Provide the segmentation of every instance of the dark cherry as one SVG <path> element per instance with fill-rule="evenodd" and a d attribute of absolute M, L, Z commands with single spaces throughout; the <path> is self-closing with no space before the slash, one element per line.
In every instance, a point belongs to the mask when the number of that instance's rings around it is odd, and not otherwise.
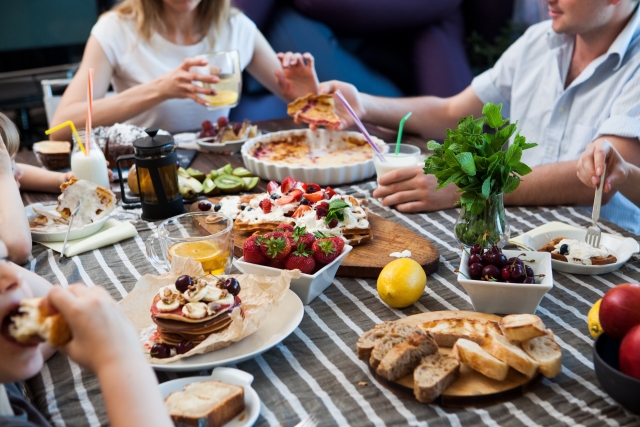
<path fill-rule="evenodd" d="M 237 136 L 238 134 L 242 128 L 242 123 L 237 122 L 233 124 L 234 132 Z"/>
<path fill-rule="evenodd" d="M 534 277 L 526 277 L 523 282 L 525 284 L 535 284 L 535 280 Z"/>
<path fill-rule="evenodd" d="M 534 273 L 533 269 L 529 265 L 525 265 L 525 270 L 527 278 L 528 277 L 534 277 Z"/>
<path fill-rule="evenodd" d="M 570 248 L 568 244 L 564 244 L 562 245 L 561 246 L 559 252 L 561 255 L 565 255 L 569 253 L 570 252 Z"/>
<path fill-rule="evenodd" d="M 308 200 L 303 198 L 300 202 L 301 205 L 309 205 L 309 201 Z"/>
<path fill-rule="evenodd" d="M 469 265 L 477 263 L 482 263 L 482 261 L 481 257 L 477 254 L 474 254 L 469 257 L 468 264 Z"/>
<path fill-rule="evenodd" d="M 227 278 L 222 286 L 222 288 L 226 290 L 231 294 L 235 296 L 239 294 L 240 290 L 240 285 L 237 279 L 233 278 Z"/>
<path fill-rule="evenodd" d="M 202 129 L 209 130 L 207 129 L 212 129 L 214 128 L 213 123 L 209 120 L 204 120 L 202 123 Z"/>
<path fill-rule="evenodd" d="M 491 246 L 488 250 L 488 252 L 495 253 L 501 253 L 501 249 L 496 246 Z"/>
<path fill-rule="evenodd" d="M 328 227 L 331 228 L 333 228 L 337 226 L 338 224 L 338 220 L 336 219 L 331 220 L 328 224 Z"/>
<path fill-rule="evenodd" d="M 494 265 L 495 265 L 500 268 L 504 267 L 504 266 L 508 265 L 508 261 L 506 257 L 503 253 L 498 253 L 494 255 L 495 261 Z"/>
<path fill-rule="evenodd" d="M 193 285 L 193 281 L 191 277 L 187 275 L 182 275 L 177 278 L 175 282 L 175 286 L 177 290 L 183 293 L 187 291 L 189 287 L 189 286 Z"/>
<path fill-rule="evenodd" d="M 482 255 L 483 251 L 483 249 L 481 245 L 479 244 L 474 244 L 470 249 L 470 254 L 473 255 Z"/>
<path fill-rule="evenodd" d="M 511 280 L 511 274 L 510 267 L 508 266 L 506 266 L 501 269 L 501 276 L 503 280 L 507 281 L 507 282 Z"/>
<path fill-rule="evenodd" d="M 499 265 L 497 265 L 497 256 L 498 254 L 494 252 L 487 251 L 482 257 L 483 263 L 487 265 L 494 265 L 497 267 L 502 267 Z"/>
<path fill-rule="evenodd" d="M 508 263 L 509 265 L 518 264 L 523 266 L 524 264 L 522 260 L 518 257 L 512 257 L 508 259 Z"/>
<path fill-rule="evenodd" d="M 176 350 L 177 354 L 184 354 L 186 353 L 195 347 L 192 341 L 180 341 L 176 347 Z"/>
<path fill-rule="evenodd" d="M 167 358 L 171 356 L 171 348 L 172 347 L 167 344 L 163 343 L 155 343 L 152 347 L 150 353 L 152 357 L 160 359 Z"/>
<path fill-rule="evenodd" d="M 497 280 L 501 277 L 501 273 L 499 268 L 494 265 L 488 265 L 483 268 L 482 272 L 481 277 L 486 280 Z"/>
<path fill-rule="evenodd" d="M 328 213 L 328 209 L 323 206 L 318 205 L 316 208 L 316 219 L 320 219 L 326 217 Z"/>
<path fill-rule="evenodd" d="M 202 211 L 208 211 L 211 209 L 212 205 L 210 202 L 206 201 L 202 201 L 198 204 L 198 208 Z"/>
<path fill-rule="evenodd" d="M 214 211 L 216 212 L 220 211 L 221 207 L 222 207 L 221 204 L 216 204 L 214 207 Z"/>
<path fill-rule="evenodd" d="M 523 266 L 519 264 L 515 264 L 511 266 L 511 279 L 516 282 L 518 283 L 522 283 L 526 277 L 526 274 Z"/>
<path fill-rule="evenodd" d="M 476 264 L 471 264 L 469 267 L 469 275 L 472 280 L 480 280 L 482 276 L 482 272 L 484 267 L 481 263 L 474 263 Z"/>
<path fill-rule="evenodd" d="M 225 116 L 219 116 L 217 120 L 217 124 L 219 128 L 224 128 L 229 122 L 228 118 Z"/>

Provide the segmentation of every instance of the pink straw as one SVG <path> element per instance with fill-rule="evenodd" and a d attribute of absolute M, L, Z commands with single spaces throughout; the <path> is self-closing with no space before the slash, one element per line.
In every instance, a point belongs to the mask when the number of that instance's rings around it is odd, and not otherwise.
<path fill-rule="evenodd" d="M 88 73 L 87 100 L 86 130 L 87 154 L 88 155 L 90 154 L 91 146 L 92 120 L 93 102 L 93 83 L 94 69 L 90 68 Z"/>
<path fill-rule="evenodd" d="M 343 95 L 340 90 L 336 90 L 335 94 L 344 106 L 349 113 L 353 118 L 355 123 L 359 129 L 371 146 L 374 151 L 382 162 L 386 162 L 386 160 L 377 146 L 373 141 L 371 137 L 366 129 L 346 99 Z"/>

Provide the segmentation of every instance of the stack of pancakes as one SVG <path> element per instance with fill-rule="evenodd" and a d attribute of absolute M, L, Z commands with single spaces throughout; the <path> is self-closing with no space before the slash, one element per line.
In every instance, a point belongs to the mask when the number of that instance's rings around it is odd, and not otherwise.
<path fill-rule="evenodd" d="M 228 327 L 231 322 L 231 311 L 230 310 L 212 318 L 207 316 L 208 320 L 203 321 L 185 318 L 181 320 L 174 320 L 156 316 L 152 316 L 152 320 L 157 326 L 157 331 L 162 341 L 167 344 L 176 346 L 182 341 L 191 341 L 195 346 L 204 341 L 211 333 L 220 332 Z"/>

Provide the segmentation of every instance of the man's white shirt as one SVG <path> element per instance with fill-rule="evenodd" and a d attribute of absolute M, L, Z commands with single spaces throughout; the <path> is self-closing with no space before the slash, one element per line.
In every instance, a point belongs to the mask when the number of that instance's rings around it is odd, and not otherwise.
<path fill-rule="evenodd" d="M 517 120 L 520 133 L 530 142 L 538 142 L 538 147 L 525 151 L 521 160 L 532 167 L 545 164 L 578 159 L 588 144 L 599 136 L 608 135 L 635 138 L 640 138 L 640 15 L 637 11 L 606 53 L 590 63 L 568 87 L 564 88 L 576 37 L 554 33 L 550 20 L 532 26 L 501 57 L 493 68 L 476 77 L 472 83 L 473 89 L 483 103 L 490 102 L 503 104 L 503 115 L 513 122 Z M 619 193 L 601 211 L 601 216 L 640 235 L 640 209 Z"/>

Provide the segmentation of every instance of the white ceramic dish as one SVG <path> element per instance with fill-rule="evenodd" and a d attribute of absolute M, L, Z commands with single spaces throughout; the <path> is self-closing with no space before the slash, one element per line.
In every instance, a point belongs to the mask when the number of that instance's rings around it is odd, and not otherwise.
<path fill-rule="evenodd" d="M 245 427 L 253 425 L 259 416 L 261 403 L 260 399 L 255 390 L 250 386 L 255 377 L 245 372 L 234 368 L 216 367 L 210 376 L 202 376 L 181 378 L 165 382 L 159 385 L 163 399 L 173 392 L 180 391 L 187 385 L 192 383 L 215 380 L 230 384 L 241 386 L 244 388 L 244 395 L 245 409 L 233 419 L 224 425 L 224 427 Z"/>
<path fill-rule="evenodd" d="M 553 269 L 572 274 L 595 275 L 608 273 L 619 269 L 623 264 L 627 262 L 632 255 L 640 251 L 640 247 L 637 241 L 631 238 L 626 238 L 602 232 L 601 240 L 601 246 L 605 246 L 617 259 L 617 263 L 605 265 L 585 265 L 570 263 L 552 259 L 551 263 Z M 573 227 L 568 227 L 565 229 L 558 229 L 534 234 L 533 230 L 521 237 L 525 238 L 524 243 L 533 248 L 538 249 L 547 244 L 554 239 L 561 237 L 583 241 L 585 240 L 586 233 L 586 229 L 580 229 Z"/>
<path fill-rule="evenodd" d="M 295 293 L 289 290 L 278 307 L 272 310 L 258 330 L 242 340 L 220 350 L 181 359 L 171 363 L 163 364 L 151 364 L 153 368 L 160 371 L 195 371 L 203 369 L 208 369 L 218 366 L 238 363 L 252 358 L 268 350 L 282 341 L 296 329 L 301 321 L 304 313 L 303 304 Z"/>
<path fill-rule="evenodd" d="M 101 230 L 104 224 L 108 219 L 110 215 L 107 215 L 97 221 L 79 228 L 73 228 L 69 234 L 68 240 L 70 241 L 90 236 Z M 32 240 L 38 242 L 57 242 L 64 241 L 65 235 L 67 230 L 64 228 L 60 231 L 31 231 Z M 41 203 L 35 203 L 27 206 L 25 209 L 27 217 L 31 221 L 38 216 L 34 211 L 33 208 L 46 211 L 52 211 L 56 209 L 57 204 L 45 205 Z"/>
<path fill-rule="evenodd" d="M 198 145 L 203 151 L 212 152 L 235 152 L 240 150 L 247 139 L 245 139 L 234 141 L 230 141 L 223 143 L 210 142 L 215 138 L 203 138 L 201 139 L 197 139 L 196 141 Z"/>
<path fill-rule="evenodd" d="M 375 170 L 372 159 L 348 165 L 322 166 L 313 167 L 309 166 L 290 165 L 283 163 L 276 163 L 258 159 L 249 154 L 250 149 L 259 142 L 269 142 L 295 135 L 306 134 L 308 140 L 316 147 L 328 149 L 341 146 L 344 137 L 354 137 L 364 140 L 364 136 L 358 132 L 337 131 L 322 129 L 314 131 L 307 129 L 298 129 L 271 133 L 250 139 L 242 147 L 241 152 L 245 166 L 255 175 L 265 180 L 272 180 L 280 182 L 287 176 L 291 176 L 303 182 L 314 183 L 322 186 L 347 184 L 370 178 L 375 174 Z M 386 144 L 378 138 L 372 137 L 373 141 L 380 146 L 381 150 L 387 150 Z"/>
<path fill-rule="evenodd" d="M 508 258 L 515 257 L 525 252 L 524 260 L 534 260 L 533 264 L 524 262 L 531 266 L 536 275 L 544 274 L 539 283 L 531 284 L 494 282 L 467 279 L 469 275 L 468 268 L 468 253 L 463 251 L 461 262 L 457 279 L 470 297 L 475 311 L 480 312 L 502 314 L 534 314 L 542 298 L 553 286 L 553 278 L 550 254 L 545 252 L 536 252 L 517 250 L 502 250 L 503 254 Z"/>
<path fill-rule="evenodd" d="M 342 261 L 353 248 L 349 245 L 345 245 L 343 251 L 338 258 L 318 271 L 314 275 L 302 274 L 300 278 L 292 279 L 290 289 L 297 294 L 304 304 L 308 304 L 331 284 Z M 249 263 L 244 261 L 244 257 L 235 261 L 236 267 L 246 274 L 259 274 L 269 276 L 280 276 L 281 270 L 276 268 Z"/>

